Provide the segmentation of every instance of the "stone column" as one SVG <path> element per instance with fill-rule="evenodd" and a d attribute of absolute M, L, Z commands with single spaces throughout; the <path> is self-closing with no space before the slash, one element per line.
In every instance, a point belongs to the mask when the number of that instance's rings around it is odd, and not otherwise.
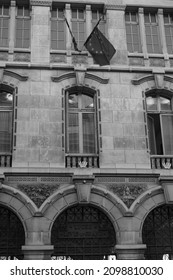
<path fill-rule="evenodd" d="M 164 56 L 166 67 L 170 67 L 169 60 L 169 58 L 167 50 L 166 40 L 165 31 L 164 24 L 163 13 L 163 9 L 158 9 L 158 24 L 160 33 L 160 37 L 162 49 Z"/>
<path fill-rule="evenodd" d="M 27 246 L 22 246 L 22 250 L 24 253 L 24 259 L 27 260 L 49 260 L 51 259 L 51 255 L 53 252 L 54 246 L 52 245 L 25 245 Z"/>
<path fill-rule="evenodd" d="M 108 39 L 116 49 L 116 53 L 112 59 L 111 60 L 111 64 L 116 64 L 127 65 L 128 63 L 128 56 L 126 40 L 125 24 L 124 19 L 125 6 L 123 5 L 106 5 L 106 9 L 107 13 L 106 14 L 108 30 Z"/>
<path fill-rule="evenodd" d="M 123 245 L 116 245 L 115 247 L 115 251 L 118 260 L 142 260 L 146 258 L 144 258 L 144 254 L 146 247 L 146 245 L 144 244 L 127 244 Z"/>
<path fill-rule="evenodd" d="M 50 61 L 50 8 L 52 4 L 52 0 L 41 1 L 31 0 L 30 3 L 32 7 L 32 17 L 31 38 L 31 63 L 44 64 L 48 64 Z"/>
<path fill-rule="evenodd" d="M 65 22 L 66 26 L 66 42 L 67 58 L 67 63 L 71 64 L 71 50 L 72 38 L 68 27 L 66 23 Z M 65 15 L 69 25 L 72 31 L 71 24 L 71 6 L 70 4 L 66 4 L 65 7 Z"/>
<path fill-rule="evenodd" d="M 141 41 L 142 47 L 142 51 L 144 55 L 145 66 L 149 66 L 149 62 L 147 50 L 146 38 L 145 33 L 146 35 L 145 30 L 144 15 L 144 10 L 143 8 L 139 8 L 139 25 L 140 31 Z"/>
<path fill-rule="evenodd" d="M 16 1 L 11 0 L 13 1 L 11 1 L 10 14 L 9 31 L 9 60 L 12 61 L 13 59 L 14 48 L 15 40 L 15 21 L 16 5 Z"/>
<path fill-rule="evenodd" d="M 91 5 L 86 5 L 86 36 L 87 38 L 90 34 L 92 30 L 92 16 L 91 9 Z"/>

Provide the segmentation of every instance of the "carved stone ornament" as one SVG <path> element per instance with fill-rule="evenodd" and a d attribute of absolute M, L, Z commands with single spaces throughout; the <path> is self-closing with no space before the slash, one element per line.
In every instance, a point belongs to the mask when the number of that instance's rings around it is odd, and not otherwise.
<path fill-rule="evenodd" d="M 120 197 L 120 198 L 125 204 L 128 208 L 129 208 L 139 195 L 141 195 L 147 188 L 145 184 L 131 185 L 133 184 L 113 184 L 115 185 L 111 185 L 108 187 L 110 191 L 111 191 Z"/>
<path fill-rule="evenodd" d="M 30 0 L 30 5 L 33 6 L 51 6 L 52 4 L 52 0 Z"/>
<path fill-rule="evenodd" d="M 36 205 L 39 208 L 46 199 L 58 189 L 59 185 L 57 184 L 53 185 L 37 184 L 19 184 L 18 187 L 19 191 L 20 190 L 30 197 L 30 198 Z"/>

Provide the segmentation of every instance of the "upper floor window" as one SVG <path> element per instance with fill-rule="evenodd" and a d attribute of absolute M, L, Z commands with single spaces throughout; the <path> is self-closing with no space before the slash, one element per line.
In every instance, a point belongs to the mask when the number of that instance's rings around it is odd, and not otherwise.
<path fill-rule="evenodd" d="M 51 49 L 56 50 L 64 50 L 66 47 L 65 27 L 64 12 L 64 8 L 62 7 L 60 8 L 54 8 L 51 13 Z"/>
<path fill-rule="evenodd" d="M 75 91 L 71 93 L 67 93 L 66 100 L 66 111 L 67 109 L 66 118 L 67 144 L 67 153 L 76 154 L 93 154 L 97 152 L 97 140 L 96 109 L 96 96 L 90 93 L 84 93 L 80 91 Z"/>
<path fill-rule="evenodd" d="M 147 49 L 148 53 L 161 53 L 161 43 L 160 39 L 159 28 L 157 19 L 157 15 L 154 13 L 145 13 L 144 16 L 145 27 L 146 39 Z"/>
<path fill-rule="evenodd" d="M 86 39 L 86 25 L 85 14 L 85 10 L 81 8 L 80 9 L 74 8 L 72 10 L 72 31 L 76 41 L 79 49 L 83 49 L 82 48 Z"/>
<path fill-rule="evenodd" d="M 167 50 L 169 54 L 172 54 L 173 52 L 173 15 L 169 14 L 164 14 L 164 20 L 165 34 L 166 40 Z"/>
<path fill-rule="evenodd" d="M 105 17 L 102 11 L 103 10 L 93 9 L 92 12 L 92 31 L 98 22 L 100 18 L 102 18 L 100 22 L 98 27 L 103 34 L 105 35 L 105 23 L 106 25 Z"/>
<path fill-rule="evenodd" d="M 7 6 L 0 6 L 0 47 L 8 47 L 9 41 L 9 7 Z"/>
<path fill-rule="evenodd" d="M 0 91 L 0 153 L 11 153 L 12 143 L 12 121 L 13 103 L 13 96 L 11 93 L 4 91 Z"/>
<path fill-rule="evenodd" d="M 126 32 L 127 44 L 127 48 L 129 52 L 136 52 L 140 53 L 142 50 L 141 45 L 141 41 L 139 27 L 138 14 L 135 12 L 126 12 L 125 15 Z"/>
<path fill-rule="evenodd" d="M 30 24 L 31 26 L 30 17 L 30 13 L 29 8 L 21 6 L 20 8 L 20 5 L 17 9 L 16 24 L 16 36 L 15 47 L 18 48 L 29 48 L 30 46 Z"/>
<path fill-rule="evenodd" d="M 172 155 L 173 153 L 173 123 L 172 98 L 166 95 L 162 94 L 158 95 L 157 93 L 152 93 L 154 94 L 149 94 L 146 98 L 147 110 L 148 128 L 149 138 L 150 150 L 151 154 L 158 155 Z"/>

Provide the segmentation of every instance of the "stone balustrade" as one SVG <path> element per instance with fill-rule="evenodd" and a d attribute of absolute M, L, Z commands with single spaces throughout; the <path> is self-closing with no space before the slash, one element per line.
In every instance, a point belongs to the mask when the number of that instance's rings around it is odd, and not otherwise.
<path fill-rule="evenodd" d="M 69 168 L 98 168 L 99 166 L 99 159 L 98 155 L 66 155 L 66 167 Z"/>
<path fill-rule="evenodd" d="M 151 168 L 154 169 L 173 169 L 173 155 L 155 155 L 151 156 Z"/>
<path fill-rule="evenodd" d="M 10 154 L 0 154 L 0 167 L 11 167 L 12 157 L 12 155 Z"/>

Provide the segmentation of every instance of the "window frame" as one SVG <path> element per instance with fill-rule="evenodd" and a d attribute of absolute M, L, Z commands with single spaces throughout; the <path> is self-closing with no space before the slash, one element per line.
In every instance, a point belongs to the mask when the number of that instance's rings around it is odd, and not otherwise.
<path fill-rule="evenodd" d="M 25 5 L 21 6 L 17 6 L 16 11 L 16 19 L 15 17 L 16 22 L 15 31 L 15 39 L 14 41 L 15 49 L 30 49 L 31 43 L 31 19 L 30 10 L 28 6 L 24 6 Z M 24 45 L 24 41 L 25 43 L 26 39 L 24 39 L 25 30 L 28 30 L 28 35 L 27 42 L 28 40 L 28 45 L 26 48 Z M 19 41 L 19 38 L 17 38 L 17 32 L 18 30 L 22 30 L 22 37 L 20 38 L 21 44 L 22 45 L 18 46 Z M 22 29 L 17 29 L 17 24 L 18 20 L 22 20 L 23 25 Z M 29 23 L 29 29 L 27 29 L 23 28 L 25 24 L 26 21 L 30 22 Z M 22 7 L 23 13 L 22 15 L 18 15 L 18 10 L 21 9 Z M 28 10 L 29 12 L 29 16 L 25 15 L 25 10 Z"/>
<path fill-rule="evenodd" d="M 138 12 L 130 11 L 126 11 L 125 14 L 125 24 L 126 34 L 126 38 L 128 52 L 133 53 L 142 53 L 142 46 L 140 30 L 139 21 L 139 16 Z M 134 35 L 135 35 L 137 34 L 138 37 L 138 50 L 135 50 L 135 45 L 137 45 L 137 44 L 134 44 Z M 132 21 L 132 13 L 135 13 L 136 17 L 136 21 Z M 133 33 L 132 27 L 135 26 L 136 26 L 137 30 L 137 33 L 135 33 Z M 131 39 L 131 43 L 129 43 L 128 44 L 128 40 L 127 35 L 130 35 Z M 127 26 L 130 26 L 130 34 L 127 33 Z M 126 19 L 126 15 L 129 14 L 129 16 L 130 20 L 128 22 Z M 130 51 L 130 47 L 128 47 L 128 45 L 129 45 L 131 44 L 131 47 L 132 51 Z"/>
<path fill-rule="evenodd" d="M 2 9 L 2 14 L 0 15 L 0 19 L 3 23 L 2 22 L 2 27 L 0 24 L 0 48 L 8 48 L 9 46 L 9 35 L 10 19 L 10 6 L 6 5 L 2 5 L 4 4 L 0 5 L 0 6 Z M 3 35 L 3 30 L 6 29 L 7 29 L 8 34 L 7 35 L 7 44 L 5 45 L 1 45 L 1 41 L 3 40 L 2 33 Z M 4 20 L 5 20 L 8 19 L 8 27 L 6 28 L 4 28 Z M 8 8 L 8 15 L 4 15 L 4 8 Z"/>
<path fill-rule="evenodd" d="M 50 18 L 51 24 L 50 28 L 51 30 L 51 38 L 50 47 L 52 51 L 65 51 L 66 49 L 66 27 L 65 18 L 62 18 L 58 16 L 58 12 L 61 10 L 64 14 L 65 12 L 65 7 L 63 6 L 55 6 L 57 7 L 53 7 L 51 11 L 51 20 Z M 59 37 L 59 29 L 58 31 L 59 25 L 61 22 L 63 25 L 63 30 L 64 40 L 60 40 Z M 53 32 L 52 23 L 55 22 L 56 22 L 56 40 L 53 40 L 52 34 Z M 59 44 L 59 41 L 63 41 L 63 42 L 64 45 L 62 49 L 58 44 Z M 54 47 L 53 46 L 53 41 L 56 42 L 56 48 Z M 56 17 L 53 16 L 53 12 L 55 12 L 56 10 Z"/>
<path fill-rule="evenodd" d="M 84 93 L 80 87 L 70 91 L 72 90 L 67 90 L 65 93 L 65 121 L 66 141 L 66 154 L 71 155 L 79 156 L 80 155 L 86 155 L 90 156 L 94 155 L 98 155 L 98 137 L 99 139 L 98 130 L 98 122 L 97 109 L 98 111 L 97 104 L 97 92 L 84 91 Z M 82 151 L 84 151 L 83 134 L 83 123 L 82 125 L 83 118 L 83 114 L 85 114 L 85 113 L 89 114 L 93 114 L 94 120 L 94 150 L 96 150 L 92 153 L 86 153 Z M 79 139 L 79 152 L 71 152 L 69 148 L 69 135 L 68 131 L 69 125 L 69 114 L 72 113 L 78 114 L 79 126 L 79 131 L 78 135 Z M 70 108 L 70 110 L 68 105 L 69 95 L 77 93 L 79 92 L 79 95 L 82 99 L 82 95 L 86 95 L 91 96 L 93 97 L 94 107 L 94 108 L 91 112 L 91 109 L 88 110 L 83 108 L 83 110 L 80 105 L 78 108 Z M 79 97 L 79 103 L 81 102 Z"/>
<path fill-rule="evenodd" d="M 146 96 L 146 103 L 147 121 L 148 135 L 150 154 L 153 155 L 169 155 L 166 153 L 166 149 L 164 139 L 163 124 L 162 117 L 165 116 L 172 116 L 173 118 L 173 97 L 172 97 L 167 94 L 162 93 L 160 94 L 156 92 L 154 93 L 148 93 Z M 155 133 L 155 122 L 154 125 L 152 127 L 154 134 L 153 132 L 154 137 L 153 142 L 154 140 L 154 151 L 155 153 L 152 152 L 150 140 L 149 123 L 149 118 L 153 119 L 153 117 L 151 117 L 155 115 L 157 115 L 159 120 L 159 124 L 158 125 L 160 128 L 160 132 L 162 148 L 162 154 L 158 153 L 157 148 L 157 141 Z M 156 110 L 148 110 L 147 105 L 147 98 L 150 97 L 155 97 L 156 99 Z M 170 110 L 165 110 L 161 108 L 161 104 L 160 99 L 162 97 L 170 100 L 170 106 L 171 106 Z M 173 151 L 172 154 L 173 156 Z"/>
<path fill-rule="evenodd" d="M 146 42 L 147 52 L 150 54 L 162 54 L 161 38 L 160 34 L 160 30 L 158 22 L 158 16 L 156 12 L 144 12 L 144 20 L 145 32 Z M 154 36 L 157 35 L 158 44 L 155 44 L 154 41 Z M 154 15 L 156 20 L 155 22 L 152 22 L 151 17 L 151 15 Z M 147 36 L 150 37 L 151 41 L 149 45 L 149 43 L 147 43 Z M 153 33 L 154 27 L 156 27 L 157 33 L 158 34 L 155 34 Z M 149 17 L 149 22 L 146 22 L 146 15 L 150 16 Z M 147 34 L 147 30 L 146 32 L 147 26 L 150 30 L 150 34 Z M 158 51 L 154 48 L 158 45 L 159 48 Z M 151 46 L 152 51 L 149 50 L 149 46 Z"/>
<path fill-rule="evenodd" d="M 164 13 L 166 14 L 163 14 L 164 25 L 165 33 L 165 38 L 167 50 L 168 54 L 173 54 L 173 19 L 171 22 L 171 14 L 172 16 L 172 20 L 173 18 L 173 14 L 169 13 Z M 170 39 L 171 43 L 171 45 L 168 45 L 168 40 L 167 42 L 168 38 L 167 40 L 168 36 Z M 165 22 L 165 16 L 168 16 L 168 23 Z M 169 34 L 170 34 L 169 36 L 166 33 L 166 29 L 169 29 Z M 171 47 L 171 51 L 170 52 L 169 46 Z"/>
<path fill-rule="evenodd" d="M 2 111 L 3 112 L 9 112 L 7 113 L 11 114 L 11 121 L 9 130 L 10 146 L 9 151 L 0 151 L 0 155 L 12 155 L 13 145 L 13 130 L 14 114 L 14 99 L 15 95 L 14 93 L 15 91 L 12 92 L 5 89 L 0 89 L 0 95 L 1 93 L 2 92 L 6 92 L 8 95 L 8 93 L 12 95 L 13 96 L 13 100 L 11 106 L 4 106 L 0 104 L 0 115 Z"/>
<path fill-rule="evenodd" d="M 82 49 L 86 39 L 86 23 L 87 25 L 86 20 L 86 7 L 73 7 L 72 5 L 71 10 L 71 24 L 72 32 L 74 36 L 77 43 L 79 49 Z M 80 40 L 80 33 L 83 33 L 81 32 L 80 31 L 80 24 L 83 23 L 84 33 L 83 31 L 84 37 L 84 39 L 82 40 Z M 84 15 L 84 17 L 82 20 L 79 16 L 79 11 L 82 10 Z M 77 11 L 77 17 L 75 18 L 73 18 L 73 11 Z M 77 29 L 76 31 L 74 30 L 73 23 L 76 23 Z M 72 43 L 71 47 L 72 45 L 72 50 L 74 50 L 74 46 Z"/>

